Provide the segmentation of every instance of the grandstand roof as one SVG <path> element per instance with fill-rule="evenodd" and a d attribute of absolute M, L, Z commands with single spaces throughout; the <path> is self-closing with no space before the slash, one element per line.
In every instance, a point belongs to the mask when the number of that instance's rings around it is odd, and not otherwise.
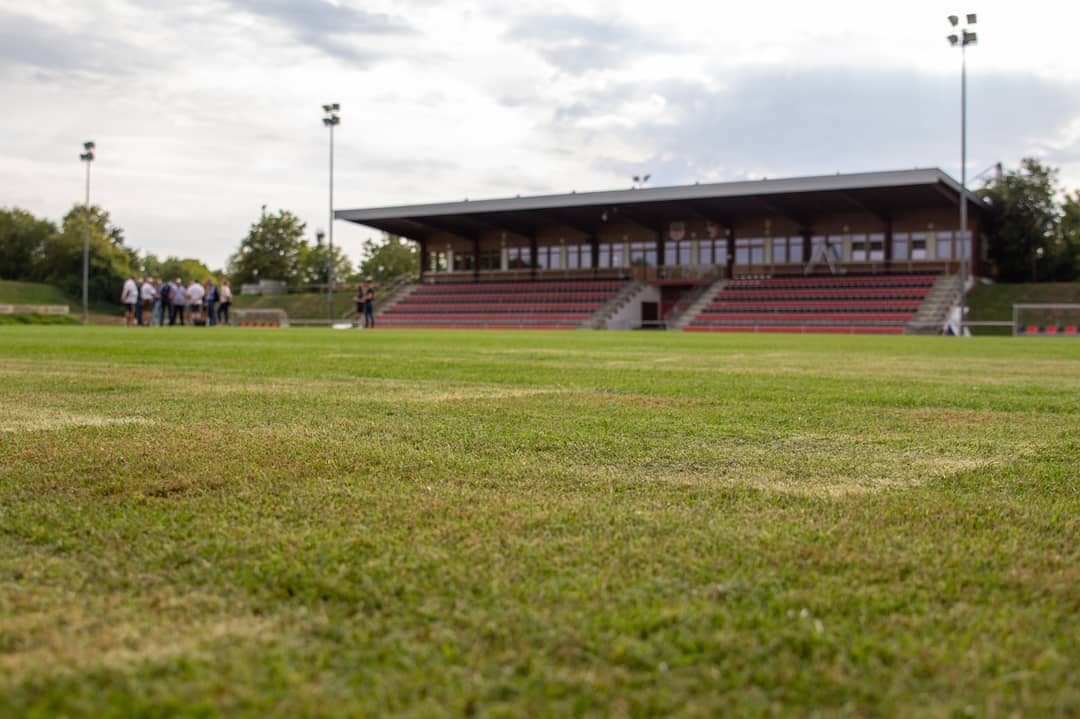
<path fill-rule="evenodd" d="M 884 218 L 901 209 L 958 207 L 961 189 L 959 183 L 939 169 L 912 170 L 818 176 L 581 193 L 426 204 L 335 211 L 334 217 L 415 239 L 439 231 L 468 236 L 499 229 L 528 234 L 558 223 L 594 234 L 612 220 L 620 218 L 656 228 L 671 220 L 701 218 L 722 222 L 738 216 L 767 214 L 788 217 L 809 228 L 817 215 L 840 212 L 866 212 Z M 982 202 L 968 192 L 971 204 L 981 206 Z"/>

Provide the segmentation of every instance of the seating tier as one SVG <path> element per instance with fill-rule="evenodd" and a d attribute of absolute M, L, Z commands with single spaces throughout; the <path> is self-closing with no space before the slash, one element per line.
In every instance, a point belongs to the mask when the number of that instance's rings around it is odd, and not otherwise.
<path fill-rule="evenodd" d="M 625 285 L 620 281 L 574 280 L 460 283 L 420 286 L 378 315 L 375 326 L 386 327 L 503 328 L 573 329 L 585 322 Z"/>
<path fill-rule="evenodd" d="M 887 276 L 831 276 L 732 279 L 694 318 L 685 329 L 691 331 L 890 333 L 902 333 L 937 280 L 934 275 L 891 275 Z"/>

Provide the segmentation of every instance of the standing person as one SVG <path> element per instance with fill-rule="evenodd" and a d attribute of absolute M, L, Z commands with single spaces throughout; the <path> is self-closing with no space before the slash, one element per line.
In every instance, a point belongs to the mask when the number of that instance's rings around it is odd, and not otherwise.
<path fill-rule="evenodd" d="M 151 277 L 145 277 L 140 288 L 140 305 L 139 324 L 143 326 L 150 326 L 152 323 L 155 291 Z"/>
<path fill-rule="evenodd" d="M 139 293 L 135 278 L 134 276 L 130 276 L 123 285 L 120 299 L 125 308 L 125 322 L 126 326 L 132 326 L 135 318 L 135 308 L 138 303 L 138 297 Z"/>
<path fill-rule="evenodd" d="M 180 277 L 177 277 L 172 290 L 172 306 L 174 311 L 170 318 L 170 325 L 174 325 L 174 321 L 177 317 L 181 326 L 185 325 L 184 318 L 184 314 L 187 301 L 186 291 Z"/>
<path fill-rule="evenodd" d="M 160 279 L 154 278 L 154 285 L 153 318 L 152 324 L 159 327 L 164 325 L 163 316 L 162 283 Z"/>
<path fill-rule="evenodd" d="M 364 308 L 363 285 L 358 284 L 356 288 L 356 294 L 353 298 L 356 307 L 355 314 L 355 326 L 359 328 L 366 325 L 366 323 L 362 324 L 362 318 L 364 314 Z"/>
<path fill-rule="evenodd" d="M 219 298 L 218 289 L 212 278 L 207 278 L 204 283 L 204 291 L 205 289 L 204 301 L 207 313 L 207 320 L 208 326 L 215 326 L 217 323 L 216 307 Z"/>
<path fill-rule="evenodd" d="M 232 295 L 228 280 L 223 280 L 219 292 L 219 308 L 220 320 L 226 325 L 230 324 L 229 317 L 229 312 L 232 302 Z"/>
<path fill-rule="evenodd" d="M 375 328 L 374 305 L 375 298 L 373 288 L 369 283 L 364 295 L 364 324 L 365 328 Z"/>
<path fill-rule="evenodd" d="M 171 326 L 174 321 L 174 313 L 172 307 L 172 296 L 173 286 L 170 280 L 165 280 L 159 289 L 159 293 L 161 306 L 161 325 L 164 325 L 167 317 Z"/>
<path fill-rule="evenodd" d="M 186 290 L 189 313 L 193 326 L 197 326 L 203 323 L 202 312 L 205 292 L 201 284 L 194 278 Z"/>

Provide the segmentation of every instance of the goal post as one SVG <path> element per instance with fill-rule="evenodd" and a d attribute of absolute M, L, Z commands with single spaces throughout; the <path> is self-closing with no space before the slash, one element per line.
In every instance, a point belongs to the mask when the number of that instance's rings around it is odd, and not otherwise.
<path fill-rule="evenodd" d="M 1039 336 L 1044 337 L 1055 336 L 1080 338 L 1080 304 L 1064 304 L 1042 303 L 1040 304 L 1013 304 L 1013 336 Z"/>
<path fill-rule="evenodd" d="M 282 309 L 235 309 L 231 312 L 235 321 L 230 323 L 242 327 L 289 327 L 288 313 Z"/>

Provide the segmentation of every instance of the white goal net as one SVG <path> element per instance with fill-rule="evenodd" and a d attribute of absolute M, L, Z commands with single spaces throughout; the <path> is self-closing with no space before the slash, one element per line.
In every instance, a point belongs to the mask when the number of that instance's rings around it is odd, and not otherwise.
<path fill-rule="evenodd" d="M 1047 336 L 1080 337 L 1080 304 L 1014 304 L 1013 309 L 1013 336 Z"/>

